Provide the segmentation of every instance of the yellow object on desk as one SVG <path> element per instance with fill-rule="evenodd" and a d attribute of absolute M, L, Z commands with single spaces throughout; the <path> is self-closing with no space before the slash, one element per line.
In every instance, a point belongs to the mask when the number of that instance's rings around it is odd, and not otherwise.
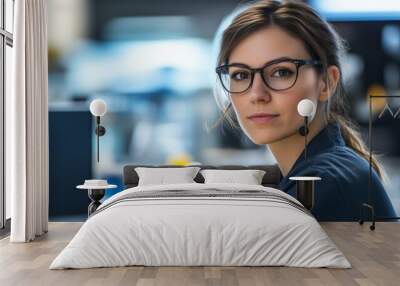
<path fill-rule="evenodd" d="M 189 164 L 192 161 L 191 156 L 185 153 L 183 153 L 179 154 L 170 156 L 167 160 L 167 164 L 172 165 L 185 166 Z"/>

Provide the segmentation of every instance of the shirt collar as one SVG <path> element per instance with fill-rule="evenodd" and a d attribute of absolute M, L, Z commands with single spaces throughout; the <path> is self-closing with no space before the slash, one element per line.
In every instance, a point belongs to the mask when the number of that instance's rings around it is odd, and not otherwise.
<path fill-rule="evenodd" d="M 346 146 L 345 142 L 341 134 L 340 127 L 339 123 L 333 122 L 334 123 L 329 123 L 316 135 L 308 142 L 307 147 L 307 161 L 310 162 L 313 157 L 318 154 L 326 150 L 336 146 Z M 282 186 L 287 183 L 289 177 L 294 176 L 298 171 L 297 169 L 299 165 L 304 165 L 301 163 L 305 163 L 304 149 L 289 172 L 286 177 L 283 178 L 280 184 Z"/>

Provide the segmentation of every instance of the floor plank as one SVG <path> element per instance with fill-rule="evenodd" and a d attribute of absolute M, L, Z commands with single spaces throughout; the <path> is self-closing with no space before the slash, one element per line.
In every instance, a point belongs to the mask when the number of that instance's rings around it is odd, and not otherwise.
<path fill-rule="evenodd" d="M 354 222 L 332 223 L 321 223 L 325 231 L 344 253 L 352 265 L 353 269 L 315 269 L 288 267 L 145 267 L 141 266 L 131 267 L 102 268 L 78 270 L 62 270 L 52 271 L 48 269 L 51 262 L 66 245 L 82 225 L 82 222 L 51 222 L 47 234 L 30 243 L 9 243 L 9 238 L 0 239 L 0 285 L 4 286 L 29 285 L 64 285 L 68 286 L 77 285 L 125 285 L 148 286 L 178 286 L 182 285 L 207 286 L 225 285 L 230 286 L 300 285 L 340 285 L 383 286 L 398 285 L 398 273 L 400 273 L 400 222 L 378 222 L 376 231 L 370 231 L 368 224 L 361 226 Z"/>

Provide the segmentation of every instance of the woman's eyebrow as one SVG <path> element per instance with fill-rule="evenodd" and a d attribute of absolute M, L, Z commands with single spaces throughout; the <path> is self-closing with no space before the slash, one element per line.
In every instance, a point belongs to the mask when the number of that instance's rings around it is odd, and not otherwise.
<path fill-rule="evenodd" d="M 292 60 L 295 58 L 287 56 L 281 56 L 283 57 L 276 58 L 272 60 L 266 62 L 261 66 L 265 66 L 269 64 L 282 61 L 287 60 Z"/>
<path fill-rule="evenodd" d="M 268 61 L 264 63 L 260 66 L 260 68 L 272 63 L 278 62 L 286 60 L 291 60 L 295 59 L 292 57 L 285 56 L 277 58 Z M 236 65 L 246 67 L 252 68 L 248 65 L 240 62 L 233 62 L 229 64 L 232 65 Z"/>

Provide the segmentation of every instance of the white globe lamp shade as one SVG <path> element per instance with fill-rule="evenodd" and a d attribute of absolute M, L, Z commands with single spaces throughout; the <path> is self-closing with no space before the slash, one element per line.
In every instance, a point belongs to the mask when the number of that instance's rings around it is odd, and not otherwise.
<path fill-rule="evenodd" d="M 94 99 L 90 104 L 90 111 L 93 115 L 94 116 L 104 116 L 107 111 L 107 106 L 104 100 L 98 99 Z"/>
<path fill-rule="evenodd" d="M 309 99 L 303 99 L 298 103 L 297 110 L 300 115 L 304 117 L 308 117 L 312 120 L 314 116 L 316 111 L 315 104 Z"/>

